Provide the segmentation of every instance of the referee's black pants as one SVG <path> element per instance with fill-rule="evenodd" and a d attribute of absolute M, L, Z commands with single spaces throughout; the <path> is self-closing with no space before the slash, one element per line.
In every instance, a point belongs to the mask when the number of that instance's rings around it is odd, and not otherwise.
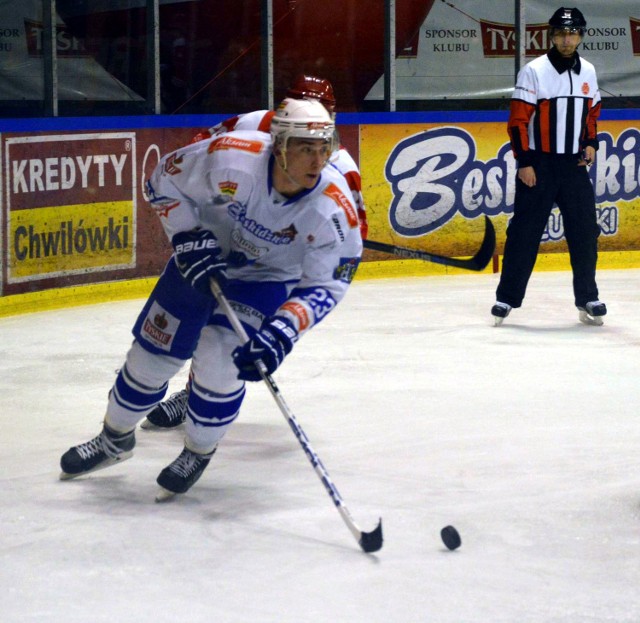
<path fill-rule="evenodd" d="M 577 166 L 577 156 L 570 158 L 552 155 L 538 154 L 537 161 L 534 165 L 537 181 L 536 186 L 528 187 L 517 178 L 513 218 L 508 226 L 501 275 L 496 294 L 497 300 L 516 308 L 521 306 L 529 279 L 534 268 L 541 240 L 553 206 L 556 202 L 562 215 L 565 236 L 569 252 L 573 278 L 573 287 L 576 306 L 583 307 L 588 302 L 598 300 L 598 291 L 595 278 L 597 259 L 597 243 L 600 229 L 597 223 L 594 192 L 586 166 Z"/>

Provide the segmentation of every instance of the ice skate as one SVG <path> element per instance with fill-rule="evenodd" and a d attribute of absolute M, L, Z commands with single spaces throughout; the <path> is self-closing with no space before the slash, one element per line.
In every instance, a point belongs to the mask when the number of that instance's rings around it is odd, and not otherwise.
<path fill-rule="evenodd" d="M 579 320 L 583 323 L 588 325 L 601 326 L 603 325 L 603 318 L 607 313 L 606 305 L 597 300 L 595 301 L 589 302 L 583 307 L 578 306 L 579 314 Z"/>
<path fill-rule="evenodd" d="M 132 456 L 135 443 L 135 436 L 134 431 L 123 434 L 115 432 L 105 424 L 100 434 L 92 440 L 71 448 L 61 457 L 60 463 L 62 471 L 60 475 L 61 480 L 71 479 L 94 471 L 108 467 L 116 463 L 126 460 Z"/>
<path fill-rule="evenodd" d="M 510 305 L 498 301 L 492 306 L 491 313 L 494 318 L 494 326 L 500 326 L 505 318 L 508 316 L 512 308 Z"/>
<path fill-rule="evenodd" d="M 188 397 L 188 391 L 184 389 L 171 395 L 169 399 L 157 405 L 147 416 L 140 426 L 145 429 L 168 429 L 175 428 L 184 422 L 186 415 L 186 408 Z"/>
<path fill-rule="evenodd" d="M 161 502 L 170 499 L 176 494 L 182 494 L 188 491 L 201 476 L 208 464 L 216 449 L 207 454 L 201 454 L 193 452 L 185 447 L 179 456 L 168 466 L 162 470 L 157 479 L 160 490 L 156 496 L 156 501 Z"/>

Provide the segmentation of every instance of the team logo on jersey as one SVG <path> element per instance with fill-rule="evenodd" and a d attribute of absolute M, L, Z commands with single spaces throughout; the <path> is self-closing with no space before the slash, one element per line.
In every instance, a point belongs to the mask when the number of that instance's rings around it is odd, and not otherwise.
<path fill-rule="evenodd" d="M 334 279 L 348 283 L 351 283 L 356 273 L 360 261 L 360 257 L 350 257 L 346 258 L 340 258 L 340 262 L 333 274 Z"/>
<path fill-rule="evenodd" d="M 589 93 L 590 89 L 589 84 L 586 82 L 585 81 L 582 85 L 581 89 L 583 94 L 586 95 Z"/>
<path fill-rule="evenodd" d="M 293 223 L 291 225 L 278 232 L 274 232 L 276 236 L 279 236 L 286 239 L 294 240 L 298 232 Z"/>
<path fill-rule="evenodd" d="M 254 219 L 248 217 L 246 207 L 236 201 L 232 201 L 227 204 L 227 210 L 230 217 L 235 221 L 239 223 L 244 230 L 260 240 L 275 245 L 287 245 L 292 243 L 298 233 L 293 223 L 281 231 L 277 232 L 272 231 Z"/>
<path fill-rule="evenodd" d="M 178 174 L 182 172 L 182 170 L 179 166 L 183 161 L 183 156 L 175 153 L 169 156 L 164 165 L 164 172 L 169 175 L 174 175 Z"/>
<path fill-rule="evenodd" d="M 324 194 L 332 198 L 339 207 L 345 212 L 347 219 L 350 228 L 358 227 L 359 223 L 357 213 L 352 202 L 335 184 L 331 183 L 324 189 L 323 194 Z"/>
<path fill-rule="evenodd" d="M 212 141 L 209 146 L 208 153 L 212 153 L 216 151 L 234 149 L 248 152 L 256 154 L 260 153 L 263 147 L 263 143 L 259 141 L 254 141 L 241 139 L 225 135 Z"/>
<path fill-rule="evenodd" d="M 233 197 L 237 190 L 238 184 L 234 182 L 230 181 L 223 181 L 218 184 L 221 194 Z"/>

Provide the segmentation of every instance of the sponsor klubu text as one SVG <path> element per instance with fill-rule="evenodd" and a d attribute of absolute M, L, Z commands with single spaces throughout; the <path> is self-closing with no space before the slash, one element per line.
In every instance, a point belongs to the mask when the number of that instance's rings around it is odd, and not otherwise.
<path fill-rule="evenodd" d="M 498 150 L 496 157 L 486 161 L 476 160 L 476 143 L 472 135 L 460 128 L 448 127 L 429 130 L 409 137 L 397 143 L 385 164 L 385 176 L 391 187 L 392 197 L 389 214 L 393 230 L 405 236 L 420 236 L 436 230 L 459 214 L 466 219 L 472 219 L 484 214 L 491 216 L 510 214 L 513 210 L 515 188 L 516 164 L 509 143 L 505 142 Z M 598 203 L 634 200 L 640 190 L 640 129 L 628 128 L 615 139 L 609 132 L 598 132 L 599 147 L 595 164 L 590 170 Z M 607 221 L 611 223 L 611 215 L 607 214 Z"/>
<path fill-rule="evenodd" d="M 36 230 L 33 225 L 16 227 L 13 244 L 15 257 L 18 261 L 63 255 L 67 255 L 104 252 L 115 249 L 126 249 L 130 245 L 129 234 L 129 218 L 125 215 L 119 223 L 111 216 L 106 225 L 101 226 L 85 227 L 82 218 L 75 224 L 72 219 L 61 223 L 53 230 Z"/>
<path fill-rule="evenodd" d="M 484 57 L 490 57 L 513 56 L 515 49 L 515 28 L 513 24 L 492 22 L 480 19 Z M 584 40 L 581 45 L 582 49 L 603 51 L 619 49 L 620 39 L 625 39 L 630 35 L 626 27 L 611 27 L 609 28 L 587 28 Z M 532 24 L 525 27 L 525 48 L 527 56 L 536 57 L 550 48 L 549 33 L 549 28 L 547 24 Z"/>

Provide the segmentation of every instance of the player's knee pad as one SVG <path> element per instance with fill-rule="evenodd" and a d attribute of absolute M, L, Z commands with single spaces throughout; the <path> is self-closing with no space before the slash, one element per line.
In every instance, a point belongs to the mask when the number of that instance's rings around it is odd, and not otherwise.
<path fill-rule="evenodd" d="M 238 371 L 233 362 L 232 352 L 240 343 L 239 339 L 231 329 L 217 325 L 208 325 L 202 330 L 196 351 L 192 361 L 192 377 L 199 386 L 220 394 L 232 393 L 243 387 L 244 383 L 237 378 Z"/>
<path fill-rule="evenodd" d="M 140 384 L 150 387 L 159 387 L 164 384 L 174 376 L 184 365 L 185 361 L 181 359 L 161 354 L 155 354 L 146 350 L 136 339 L 128 351 L 125 364 L 130 374 Z"/>

